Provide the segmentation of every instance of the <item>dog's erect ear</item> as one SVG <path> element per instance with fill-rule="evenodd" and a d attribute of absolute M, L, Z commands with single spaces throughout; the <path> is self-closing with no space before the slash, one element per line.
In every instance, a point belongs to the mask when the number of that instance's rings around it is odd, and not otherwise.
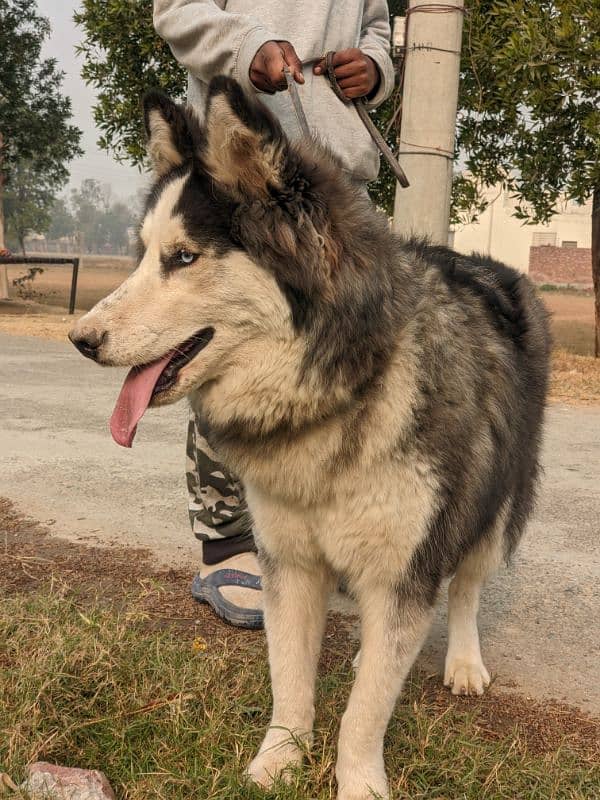
<path fill-rule="evenodd" d="M 147 149 L 155 173 L 159 177 L 193 157 L 195 147 L 193 126 L 194 122 L 190 116 L 190 112 L 175 103 L 160 91 L 153 90 L 147 93 L 144 98 L 144 120 L 147 138 Z"/>
<path fill-rule="evenodd" d="M 237 81 L 220 75 L 210 82 L 205 120 L 205 143 L 203 158 L 205 167 L 216 182 L 228 193 L 237 200 L 269 196 L 269 187 L 283 188 L 282 172 L 287 148 L 287 142 L 279 124 L 269 112 L 255 100 L 246 96 Z"/>

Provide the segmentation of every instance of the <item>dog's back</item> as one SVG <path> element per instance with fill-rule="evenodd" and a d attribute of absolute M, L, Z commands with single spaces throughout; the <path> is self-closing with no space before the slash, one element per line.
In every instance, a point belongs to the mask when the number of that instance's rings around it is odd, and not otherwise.
<path fill-rule="evenodd" d="M 509 556 L 517 543 L 534 501 L 542 421 L 548 380 L 550 341 L 547 313 L 526 276 L 494 260 L 475 254 L 467 256 L 414 240 L 400 245 L 401 256 L 415 265 L 415 279 L 420 285 L 414 336 L 420 351 L 420 388 L 414 435 L 422 454 L 435 465 L 442 487 L 439 510 L 428 534 L 413 558 L 410 582 L 426 594 L 434 594 L 441 576 L 453 573 L 463 556 L 495 531 L 499 514 L 503 519 L 504 556 Z"/>

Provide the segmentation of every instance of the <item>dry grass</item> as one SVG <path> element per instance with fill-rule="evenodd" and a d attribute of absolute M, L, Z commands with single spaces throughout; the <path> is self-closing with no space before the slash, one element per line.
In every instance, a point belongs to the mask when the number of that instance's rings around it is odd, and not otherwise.
<path fill-rule="evenodd" d="M 189 575 L 155 571 L 143 552 L 103 550 L 64 542 L 14 513 L 8 502 L 0 503 L 0 542 L 5 541 L 4 558 L 0 557 L 0 591 L 5 596 L 0 611 L 0 766 L 18 783 L 28 762 L 39 758 L 70 766 L 104 769 L 120 800 L 190 800 L 259 800 L 264 794 L 242 784 L 242 770 L 256 749 L 268 720 L 270 701 L 264 635 L 224 627 L 188 597 Z M 414 673 L 396 710 L 387 736 L 386 755 L 395 800 L 590 800 L 599 796 L 600 779 L 598 722 L 569 707 L 491 691 L 482 699 L 453 698 L 439 686 L 439 678 Z M 352 681 L 351 661 L 355 648 L 341 619 L 330 618 L 319 676 L 315 747 L 289 786 L 278 785 L 270 796 L 274 800 L 331 800 L 335 795 L 333 768 L 338 724 Z"/>
<path fill-rule="evenodd" d="M 583 405 L 600 405 L 600 360 L 587 356 L 575 355 L 564 350 L 555 350 L 553 354 L 552 369 L 550 388 L 550 400 L 558 402 Z"/>
<path fill-rule="evenodd" d="M 594 348 L 594 302 L 592 293 L 588 291 L 566 290 L 548 290 L 539 292 L 551 316 L 552 333 L 556 347 L 578 355 L 592 356 Z"/>

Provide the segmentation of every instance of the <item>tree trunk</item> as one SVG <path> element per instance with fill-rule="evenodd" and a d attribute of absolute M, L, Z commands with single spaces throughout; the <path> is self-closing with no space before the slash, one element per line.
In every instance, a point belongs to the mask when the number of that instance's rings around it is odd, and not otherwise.
<path fill-rule="evenodd" d="M 2 168 L 3 164 L 3 153 L 4 139 L 0 131 L 0 251 L 5 247 L 4 232 L 4 215 L 3 211 L 4 191 L 4 176 Z M 6 265 L 0 265 L 0 299 L 8 299 L 8 271 Z"/>
<path fill-rule="evenodd" d="M 19 234 L 18 237 L 20 246 L 22 253 L 23 256 L 26 257 L 25 238 L 24 234 Z"/>
<path fill-rule="evenodd" d="M 595 300 L 595 347 L 594 352 L 596 358 L 600 358 L 600 187 L 596 187 L 593 192 L 592 215 L 592 249 L 591 247 L 592 272 Z"/>

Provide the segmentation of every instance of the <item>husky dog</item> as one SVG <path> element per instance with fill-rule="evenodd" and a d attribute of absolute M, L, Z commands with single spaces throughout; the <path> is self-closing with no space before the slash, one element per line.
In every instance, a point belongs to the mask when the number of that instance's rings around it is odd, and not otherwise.
<path fill-rule="evenodd" d="M 82 318 L 69 335 L 76 347 L 102 365 L 132 366 L 113 417 L 113 435 L 128 446 L 145 407 L 170 404 L 186 396 L 210 429 L 209 441 L 228 467 L 243 480 L 255 526 L 263 577 L 265 616 L 273 694 L 273 720 L 247 774 L 264 787 L 301 760 L 313 726 L 315 676 L 330 587 L 342 577 L 358 604 L 361 622 L 361 652 L 355 682 L 341 723 L 336 770 L 339 800 L 390 796 L 383 760 L 384 733 L 406 676 L 423 643 L 441 582 L 449 576 L 449 642 L 444 681 L 454 694 L 481 694 L 490 679 L 481 657 L 476 618 L 482 583 L 517 545 L 533 503 L 548 372 L 549 338 L 546 313 L 526 277 L 492 260 L 393 236 L 386 220 L 348 180 L 334 157 L 316 141 L 290 144 L 275 119 L 228 78 L 216 78 L 211 85 L 203 124 L 188 110 L 155 93 L 145 99 L 145 120 L 156 179 L 141 223 L 139 266 L 124 284 Z"/>

